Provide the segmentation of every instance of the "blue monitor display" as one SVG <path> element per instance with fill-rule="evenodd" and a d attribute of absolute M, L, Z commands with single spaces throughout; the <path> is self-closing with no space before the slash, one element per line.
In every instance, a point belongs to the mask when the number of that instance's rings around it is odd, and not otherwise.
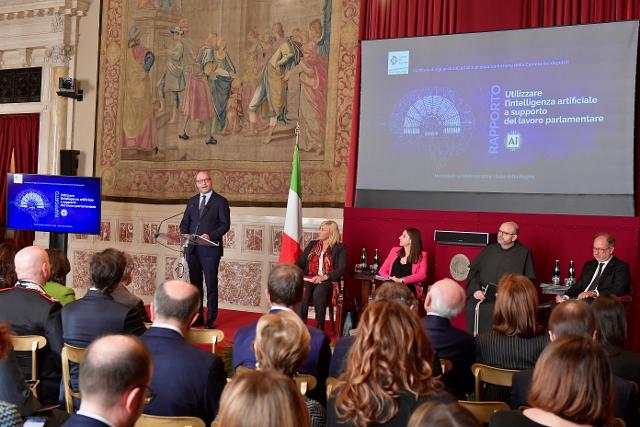
<path fill-rule="evenodd" d="M 60 232 L 84 234 L 99 234 L 101 213 L 101 178 L 64 176 L 40 175 L 9 173 L 7 177 L 7 227 L 13 229 L 29 230 L 49 232 Z"/>

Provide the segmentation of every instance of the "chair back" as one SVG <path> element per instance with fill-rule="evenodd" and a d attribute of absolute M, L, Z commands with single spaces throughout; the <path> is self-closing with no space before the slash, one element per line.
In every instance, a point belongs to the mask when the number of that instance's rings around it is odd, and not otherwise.
<path fill-rule="evenodd" d="M 443 375 L 449 372 L 453 369 L 453 364 L 451 360 L 444 358 L 440 358 L 440 363 L 442 374 Z"/>
<path fill-rule="evenodd" d="M 334 377 L 327 377 L 326 382 L 326 388 L 327 398 L 329 399 L 334 388 L 337 384 L 338 383 L 338 379 Z"/>
<path fill-rule="evenodd" d="M 191 328 L 187 333 L 186 340 L 193 344 L 198 344 L 211 345 L 211 352 L 215 354 L 216 344 L 222 341 L 225 336 L 223 330 L 213 329 L 201 329 Z"/>
<path fill-rule="evenodd" d="M 514 373 L 518 372 L 518 370 L 503 369 L 479 363 L 474 363 L 471 367 L 471 369 L 475 378 L 475 395 L 476 401 L 480 401 L 481 383 L 483 382 L 496 385 L 508 387 L 512 387 L 512 377 Z"/>
<path fill-rule="evenodd" d="M 42 349 L 48 342 L 44 336 L 36 335 L 27 335 L 25 336 L 12 336 L 13 349 L 17 352 L 31 352 L 31 381 L 37 381 L 38 377 L 37 350 Z"/>
<path fill-rule="evenodd" d="M 205 423 L 202 419 L 195 417 L 178 416 L 174 417 L 166 416 L 157 416 L 145 414 L 142 414 L 135 424 L 135 427 L 206 427 Z"/>
<path fill-rule="evenodd" d="M 464 401 L 462 400 L 457 402 L 463 407 L 471 412 L 479 423 L 483 425 L 487 425 L 490 419 L 496 411 L 501 410 L 509 410 L 510 408 L 507 404 L 503 402 L 493 401 L 482 402 L 472 401 Z"/>
<path fill-rule="evenodd" d="M 317 380 L 314 375 L 304 374 L 296 374 L 293 378 L 303 396 L 306 395 L 306 392 L 314 389 L 317 385 Z"/>
<path fill-rule="evenodd" d="M 74 391 L 71 387 L 70 379 L 71 379 L 70 371 L 71 363 L 80 364 L 84 357 L 86 349 L 84 348 L 75 347 L 65 343 L 63 346 L 61 354 L 62 363 L 63 385 L 66 411 L 70 414 L 74 413 L 73 398 L 81 399 L 81 395 L 79 391 Z"/>
<path fill-rule="evenodd" d="M 626 427 L 626 422 L 621 418 L 614 418 L 612 424 L 613 427 Z"/>

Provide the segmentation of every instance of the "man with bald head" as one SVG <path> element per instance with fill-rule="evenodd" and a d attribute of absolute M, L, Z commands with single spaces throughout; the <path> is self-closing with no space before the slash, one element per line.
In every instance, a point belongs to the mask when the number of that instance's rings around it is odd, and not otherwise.
<path fill-rule="evenodd" d="M 63 424 L 66 427 L 128 427 L 133 426 L 141 414 L 145 403 L 153 400 L 155 394 L 149 386 L 153 366 L 149 352 L 138 338 L 122 335 L 109 335 L 98 339 L 89 346 L 80 367 L 80 389 L 82 397 L 80 409 Z"/>
<path fill-rule="evenodd" d="M 430 287 L 425 299 L 424 308 L 427 315 L 422 321 L 425 330 L 438 357 L 451 360 L 454 369 L 443 376 L 444 381 L 449 391 L 456 396 L 462 398 L 474 389 L 474 379 L 470 368 L 475 360 L 475 341 L 471 335 L 451 325 L 450 320 L 456 317 L 464 307 L 466 298 L 464 289 L 455 281 L 447 278 L 436 282 Z"/>
<path fill-rule="evenodd" d="M 4 321 L 10 324 L 15 335 L 41 335 L 47 339 L 47 346 L 39 352 L 39 368 L 38 377 L 40 381 L 39 397 L 42 403 L 48 404 L 57 403 L 61 374 L 60 353 L 62 345 L 61 304 L 56 300 L 46 294 L 43 287 L 50 275 L 50 267 L 48 255 L 43 248 L 36 246 L 30 246 L 19 251 L 16 255 L 14 260 L 16 273 L 18 280 L 14 287 L 0 290 L 0 321 Z M 16 358 L 25 377 L 31 378 L 31 364 L 30 355 L 23 353 L 17 353 Z"/>
<path fill-rule="evenodd" d="M 151 386 L 158 394 L 155 400 L 144 408 L 144 413 L 152 415 L 169 416 L 191 416 L 203 419 L 208 426 L 217 415 L 220 396 L 227 379 L 223 363 L 220 358 L 189 343 L 184 338 L 197 316 L 200 303 L 199 289 L 188 283 L 176 279 L 162 284 L 157 288 L 154 298 L 154 324 L 141 338 L 152 354 L 154 370 Z"/>
<path fill-rule="evenodd" d="M 466 313 L 469 332 L 480 333 L 491 330 L 491 318 L 493 311 L 497 286 L 503 275 L 508 274 L 520 274 L 526 276 L 534 282 L 535 274 L 532 257 L 528 249 L 518 241 L 519 226 L 511 220 L 500 225 L 497 235 L 497 242 L 486 246 L 478 256 L 471 262 L 468 277 L 467 294 L 468 298 Z M 476 306 L 479 301 L 484 302 L 478 308 L 478 321 L 477 326 L 474 321 L 476 317 Z"/>

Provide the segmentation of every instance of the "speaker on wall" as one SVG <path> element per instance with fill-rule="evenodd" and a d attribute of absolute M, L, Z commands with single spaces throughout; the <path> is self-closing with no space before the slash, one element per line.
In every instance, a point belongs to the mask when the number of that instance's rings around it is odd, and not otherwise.
<path fill-rule="evenodd" d="M 498 236 L 494 233 L 478 232 L 452 231 L 441 230 L 434 230 L 434 242 L 442 244 L 462 245 L 469 246 L 485 246 L 496 241 Z"/>

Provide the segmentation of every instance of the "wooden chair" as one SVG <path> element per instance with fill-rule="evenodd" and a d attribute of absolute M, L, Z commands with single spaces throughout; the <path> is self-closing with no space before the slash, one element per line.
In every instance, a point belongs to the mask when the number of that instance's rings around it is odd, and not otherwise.
<path fill-rule="evenodd" d="M 216 344 L 222 341 L 225 336 L 223 330 L 213 329 L 202 329 L 190 328 L 185 339 L 192 344 L 202 344 L 206 345 L 211 344 L 211 352 L 215 354 Z"/>
<path fill-rule="evenodd" d="M 510 408 L 507 404 L 503 402 L 491 401 L 484 402 L 470 401 L 464 401 L 462 400 L 457 402 L 463 407 L 471 412 L 480 424 L 484 425 L 488 424 L 490 419 L 496 411 L 501 410 L 509 410 Z"/>
<path fill-rule="evenodd" d="M 28 335 L 26 336 L 12 336 L 13 349 L 17 352 L 31 352 L 31 379 L 27 381 L 30 388 L 35 397 L 38 397 L 37 390 L 37 385 L 39 384 L 38 375 L 37 350 L 42 349 L 47 343 L 45 336 L 35 335 Z"/>
<path fill-rule="evenodd" d="M 305 395 L 307 391 L 313 390 L 317 385 L 317 380 L 314 375 L 304 374 L 298 374 L 294 375 L 293 379 L 296 383 L 302 395 Z M 248 368 L 244 366 L 238 366 L 236 369 L 236 375 L 241 375 L 248 372 L 254 371 L 254 369 Z"/>
<path fill-rule="evenodd" d="M 178 416 L 174 417 L 166 416 L 155 416 L 146 414 L 142 414 L 135 424 L 135 427 L 206 427 L 205 423 L 202 419 L 195 417 Z"/>
<path fill-rule="evenodd" d="M 510 387 L 512 386 L 512 377 L 514 373 L 518 372 L 518 370 L 513 370 L 498 368 L 479 363 L 474 363 L 471 367 L 471 369 L 475 378 L 475 397 L 476 401 L 481 401 L 480 394 L 482 382 L 501 386 Z"/>
<path fill-rule="evenodd" d="M 66 411 L 70 414 L 74 413 L 73 398 L 81 400 L 81 395 L 79 391 L 74 391 L 71 387 L 70 381 L 71 377 L 70 371 L 71 363 L 80 364 L 87 349 L 83 348 L 75 347 L 65 343 L 61 352 L 63 381 L 65 404 Z"/>
<path fill-rule="evenodd" d="M 626 427 L 626 422 L 621 418 L 614 418 L 613 421 L 612 426 L 615 427 Z"/>
<path fill-rule="evenodd" d="M 344 298 L 344 280 L 342 279 L 338 282 L 332 282 L 332 296 L 328 306 L 330 315 L 330 323 L 335 336 L 340 337 L 342 333 L 343 300 Z"/>
<path fill-rule="evenodd" d="M 330 398 L 332 392 L 334 388 L 338 382 L 338 379 L 334 377 L 328 377 L 326 380 L 326 386 L 327 398 Z"/>
<path fill-rule="evenodd" d="M 453 365 L 451 360 L 444 358 L 440 358 L 440 363 L 441 367 L 442 375 L 444 375 L 449 372 L 453 369 Z"/>

